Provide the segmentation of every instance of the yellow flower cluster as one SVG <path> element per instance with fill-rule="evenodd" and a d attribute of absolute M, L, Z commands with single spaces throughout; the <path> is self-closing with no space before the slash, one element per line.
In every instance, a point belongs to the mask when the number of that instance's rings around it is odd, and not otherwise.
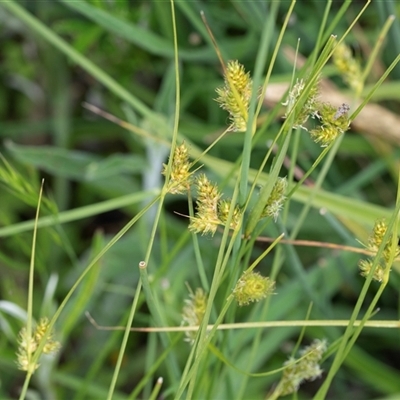
<path fill-rule="evenodd" d="M 375 259 L 377 257 L 372 257 L 368 260 L 362 259 L 359 262 L 359 267 L 362 276 L 367 277 L 371 272 L 371 270 L 374 266 L 373 275 L 373 279 L 379 282 L 382 282 L 391 266 L 389 264 L 392 257 L 392 236 L 391 234 L 386 243 L 381 257 L 376 264 Z M 387 225 L 384 219 L 376 221 L 373 231 L 368 240 L 368 249 L 373 252 L 377 252 L 382 244 L 383 239 L 387 229 Z M 400 248 L 396 246 L 394 257 L 400 256 Z"/>
<path fill-rule="evenodd" d="M 316 339 L 311 344 L 300 351 L 300 358 L 296 359 L 292 357 L 284 364 L 285 368 L 283 372 L 283 375 L 276 389 L 280 396 L 284 396 L 298 391 L 300 384 L 307 380 L 307 381 L 311 381 L 321 376 L 322 370 L 319 365 L 319 363 L 323 355 L 327 348 L 327 344 L 326 340 L 320 340 Z"/>
<path fill-rule="evenodd" d="M 238 281 L 233 291 L 233 295 L 240 306 L 248 305 L 253 302 L 257 302 L 268 296 L 272 294 L 275 288 L 275 282 L 268 277 L 264 277 L 260 274 L 256 272 L 250 271 L 252 272 L 244 272 L 240 279 Z"/>
<path fill-rule="evenodd" d="M 19 346 L 17 355 L 18 365 L 19 369 L 32 373 L 39 367 L 39 363 L 33 363 L 32 359 L 36 351 L 49 328 L 49 322 L 47 318 L 41 318 L 32 335 L 28 333 L 25 327 L 21 329 L 18 340 Z M 58 351 L 60 347 L 60 343 L 54 340 L 53 339 L 51 331 L 47 336 L 45 344 L 43 348 L 43 353 L 47 354 Z"/>
<path fill-rule="evenodd" d="M 310 117 L 314 118 L 317 113 L 317 108 L 318 103 L 317 99 L 318 95 L 318 79 L 316 79 L 314 83 L 309 90 L 307 97 L 305 100 L 303 105 L 296 110 L 293 127 L 296 128 L 300 127 L 305 130 L 307 130 L 304 125 Z M 297 102 L 306 86 L 307 82 L 302 79 L 297 81 L 290 91 L 287 99 L 282 105 L 286 106 L 286 112 L 284 118 L 288 118 L 292 111 L 297 105 Z"/>
<path fill-rule="evenodd" d="M 191 178 L 192 172 L 189 171 L 191 166 L 189 161 L 189 157 L 188 150 L 184 142 L 181 145 L 176 147 L 174 153 L 170 177 L 167 188 L 167 191 L 172 194 L 182 194 L 188 191 L 191 182 Z M 167 166 L 165 163 L 162 173 L 163 175 L 167 175 Z"/>
<path fill-rule="evenodd" d="M 338 70 L 342 76 L 345 83 L 357 93 L 361 93 L 363 86 L 361 67 L 358 61 L 353 57 L 351 49 L 347 45 L 342 42 L 336 46 L 335 50 L 333 54 L 333 61 Z"/>
<path fill-rule="evenodd" d="M 249 73 L 246 73 L 244 67 L 236 60 L 234 61 L 229 61 L 227 64 L 224 77 L 225 83 L 223 87 L 215 89 L 219 97 L 216 100 L 222 108 L 228 111 L 230 115 L 231 125 L 230 129 L 233 131 L 246 131 L 248 116 L 248 110 L 252 92 L 252 81 Z"/>
<path fill-rule="evenodd" d="M 276 182 L 269 198 L 261 216 L 262 217 L 268 217 L 268 216 L 272 217 L 276 220 L 280 212 L 283 207 L 286 196 L 285 196 L 287 185 L 287 179 L 279 177 Z"/>
<path fill-rule="evenodd" d="M 202 320 L 205 313 L 207 302 L 207 296 L 205 292 L 201 288 L 197 288 L 195 293 L 190 293 L 189 298 L 185 300 L 185 305 L 182 312 L 183 325 L 192 326 L 199 326 Z M 195 338 L 197 333 L 196 331 L 185 331 L 186 338 L 185 340 L 193 344 Z"/>
<path fill-rule="evenodd" d="M 310 135 L 316 143 L 320 143 L 322 147 L 326 147 L 340 135 L 349 129 L 350 122 L 348 116 L 349 106 L 345 103 L 337 108 L 329 104 L 321 104 L 318 112 L 316 115 L 321 123 L 318 127 L 310 131 Z"/>
<path fill-rule="evenodd" d="M 196 180 L 197 192 L 198 192 L 197 201 L 197 211 L 195 216 L 191 218 L 189 226 L 190 230 L 196 233 L 202 232 L 204 234 L 210 233 L 213 235 L 216 231 L 219 225 L 225 225 L 227 220 L 231 203 L 230 199 L 221 200 L 221 196 L 216 185 L 208 180 L 205 174 L 201 174 Z M 235 229 L 238 225 L 240 221 L 240 210 L 238 206 L 235 207 L 232 219 L 230 223 L 230 228 Z"/>
<path fill-rule="evenodd" d="M 228 221 L 229 212 L 231 205 L 231 199 L 225 199 L 221 200 L 222 195 L 218 191 L 217 185 L 210 182 L 205 174 L 200 174 L 195 181 L 197 192 L 197 211 L 195 216 L 191 218 L 189 229 L 197 233 L 201 232 L 204 234 L 210 233 L 213 235 L 216 231 L 218 225 L 225 225 Z M 184 142 L 182 145 L 176 147 L 171 164 L 171 171 L 169 180 L 166 187 L 167 192 L 173 194 L 181 194 L 188 191 L 193 183 L 192 174 L 190 170 L 192 165 L 189 161 L 188 150 Z M 236 205 L 229 225 L 231 229 L 236 229 L 240 221 L 241 212 L 238 206 Z M 162 174 L 167 175 L 167 170 L 168 166 L 164 164 L 164 168 Z"/>

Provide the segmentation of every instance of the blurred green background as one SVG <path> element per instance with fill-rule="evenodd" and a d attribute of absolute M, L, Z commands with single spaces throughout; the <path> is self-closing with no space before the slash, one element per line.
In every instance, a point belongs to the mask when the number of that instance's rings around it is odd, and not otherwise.
<path fill-rule="evenodd" d="M 0 3 L 0 152 L 17 175 L 10 175 L 3 160 L 0 181 L 0 289 L 2 334 L 0 338 L 0 398 L 16 398 L 25 376 L 15 365 L 16 338 L 23 318 L 10 304 L 26 309 L 28 273 L 32 239 L 32 224 L 22 225 L 34 218 L 38 192 L 42 178 L 47 201 L 42 206 L 41 216 L 51 216 L 58 210 L 68 221 L 39 229 L 35 263 L 34 316 L 51 316 L 92 256 L 153 197 L 148 191 L 162 186 L 161 169 L 169 154 L 169 147 L 157 140 L 141 137 L 87 110 L 82 103 L 92 104 L 123 120 L 130 122 L 157 138 L 167 139 L 173 124 L 175 102 L 173 38 L 170 3 L 166 1 L 90 1 L 74 2 L 62 1 L 20 1 L 16 3 L 117 82 L 142 104 L 163 118 L 166 129 L 162 132 L 149 117 L 99 81 L 83 67 L 64 54 L 12 9 Z M 147 214 L 104 257 L 71 299 L 56 326 L 63 347 L 58 360 L 44 361 L 32 384 L 39 398 L 70 399 L 104 398 L 118 353 L 121 333 L 96 330 L 83 315 L 87 309 L 102 326 L 123 325 L 139 276 L 136 265 L 144 256 L 151 228 L 152 216 Z M 199 13 L 203 10 L 225 60 L 239 60 L 249 72 L 253 71 L 262 29 L 267 20 L 270 1 L 179 1 L 175 2 L 181 89 L 180 132 L 203 150 L 226 128 L 228 118 L 215 101 L 215 88 L 223 84 L 220 65 Z M 365 135 L 363 131 L 350 131 L 343 141 L 336 160 L 322 185 L 325 190 L 389 209 L 395 203 L 399 152 L 397 142 Z M 181 196 L 168 198 L 165 212 L 152 256 L 151 272 L 171 325 L 179 325 L 188 281 L 193 288 L 200 283 L 195 271 L 187 219 L 177 216 L 175 210 L 187 215 L 187 199 Z M 330 398 L 366 399 L 400 394 L 400 363 L 399 330 L 365 330 L 347 363 L 339 374 Z M 319 293 L 322 303 L 330 309 L 332 318 L 347 318 L 363 283 L 356 268 L 358 256 L 353 254 L 340 255 L 321 249 L 298 248 L 298 256 L 307 270 L 315 271 L 334 262 L 333 269 L 341 278 L 320 278 L 319 282 L 327 287 Z M 371 3 L 346 41 L 364 66 L 382 25 L 390 14 L 400 17 L 400 4 L 394 0 Z M 314 48 L 326 1 L 298 1 L 283 40 L 283 45 L 295 48 L 300 37 L 300 53 L 307 58 Z M 115 399 L 127 399 L 142 377 L 148 354 L 157 354 L 163 350 L 151 335 L 131 333 Z M 340 217 L 323 217 L 314 209 L 304 224 L 299 238 L 356 245 L 351 227 L 340 224 Z M 263 371 L 278 367 L 286 358 L 285 346 L 297 339 L 298 329 L 285 329 L 274 333 L 270 340 L 272 351 L 267 348 L 257 367 Z M 283 295 L 276 317 L 282 319 L 305 318 L 296 312 L 297 302 L 289 303 L 296 281 L 289 266 L 280 279 L 277 292 Z M 368 84 L 375 82 L 400 51 L 400 24 L 396 19 Z M 399 269 L 394 269 L 390 284 L 381 300 L 379 319 L 399 319 Z M 390 83 L 379 92 L 379 104 L 399 116 L 400 90 L 389 90 L 400 85 L 400 64 L 390 74 Z M 212 156 L 235 162 L 242 150 L 242 134 L 233 133 L 212 150 Z M 258 167 L 266 151 L 266 143 L 273 138 L 283 120 L 277 116 L 252 152 L 252 166 Z M 272 76 L 272 82 L 290 82 L 293 65 L 280 51 Z M 307 171 L 321 150 L 304 135 L 300 166 Z M 201 237 L 206 267 L 211 275 L 219 240 Z M 264 398 L 276 378 L 254 379 L 247 398 Z M 333 33 L 341 36 L 356 16 L 364 2 L 352 3 Z M 143 301 L 134 322 L 138 326 L 149 326 L 153 322 Z M 273 31 L 276 39 L 289 6 L 288 1 L 282 1 Z M 345 94 L 349 92 L 331 64 L 324 72 Z M 190 348 L 178 345 L 176 355 L 183 366 Z M 299 211 L 299 206 L 293 205 L 286 229 L 291 230 Z M 307 385 L 299 398 L 309 398 L 314 392 L 317 381 Z M 343 2 L 334 1 L 327 21 L 332 21 Z M 155 376 L 168 376 L 168 364 L 161 363 Z M 252 339 L 238 336 L 238 346 L 246 349 Z M 312 328 L 309 335 L 327 336 L 323 328 Z M 299 293 L 297 299 L 305 308 L 309 300 Z M 358 231 L 365 241 L 370 225 Z M 248 320 L 245 311 L 239 310 L 238 319 Z M 261 111 L 261 119 L 269 116 L 268 106 Z M 211 179 L 219 180 L 218 175 L 210 171 Z M 76 214 L 62 213 L 77 209 Z"/>

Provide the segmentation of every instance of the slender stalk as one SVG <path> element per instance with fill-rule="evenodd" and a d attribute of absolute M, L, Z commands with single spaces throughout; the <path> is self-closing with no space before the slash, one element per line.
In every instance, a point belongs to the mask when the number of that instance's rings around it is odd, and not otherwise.
<path fill-rule="evenodd" d="M 342 338 L 331 367 L 325 380 L 315 396 L 315 399 L 324 399 L 326 396 L 332 381 L 337 372 L 360 334 L 365 323 L 371 316 L 381 295 L 388 282 L 388 276 L 395 253 L 394 249 L 397 247 L 397 234 L 393 234 L 395 226 L 397 226 L 400 210 L 400 202 L 398 201 L 390 222 L 388 225 L 387 230 L 382 240 L 382 243 L 377 253 L 373 264 L 355 306 L 346 330 Z M 392 244 L 392 259 L 388 261 L 387 270 L 387 274 L 378 291 L 367 310 L 357 329 L 353 331 L 354 324 L 363 304 L 372 281 L 374 271 L 377 266 L 390 235 L 393 235 Z"/>
<path fill-rule="evenodd" d="M 279 321 L 270 321 L 239 323 L 233 323 L 221 324 L 217 326 L 216 330 L 234 330 L 251 329 L 282 328 L 302 327 L 303 325 L 306 327 L 348 327 L 350 319 L 338 320 L 301 320 Z M 176 332 L 197 331 L 199 326 L 161 326 L 157 327 L 138 327 L 130 328 L 131 332 L 146 332 L 150 333 L 155 332 Z M 365 328 L 384 329 L 400 329 L 400 320 L 368 320 L 364 325 Z M 87 317 L 91 323 L 96 329 L 108 331 L 113 331 L 124 330 L 126 326 L 104 326 L 100 325 L 87 313 Z M 360 326 L 363 322 L 363 320 L 355 320 L 353 326 L 355 327 Z M 207 330 L 210 330 L 216 325 L 214 324 L 207 325 Z"/>
<path fill-rule="evenodd" d="M 127 343 L 129 338 L 130 330 L 126 329 L 121 343 L 121 347 L 114 370 L 107 397 L 107 400 L 111 400 L 114 392 L 117 381 L 118 375 L 121 368 L 122 364 Z M 133 301 L 132 306 L 130 310 L 126 326 L 131 327 L 136 310 L 139 298 L 141 292 L 142 282 L 140 279 L 135 291 L 135 295 Z"/>
<path fill-rule="evenodd" d="M 32 363 L 36 363 L 41 354 L 46 341 L 49 334 L 52 330 L 61 313 L 64 309 L 67 303 L 79 285 L 92 268 L 93 268 L 106 252 L 128 231 L 147 210 L 149 210 L 158 199 L 157 197 L 146 207 L 139 212 L 125 227 L 121 229 L 100 252 L 89 264 L 72 286 L 50 321 L 46 332 L 43 336 L 42 340 L 35 353 L 32 359 Z M 29 380 L 24 386 L 29 384 Z"/>
<path fill-rule="evenodd" d="M 161 193 L 160 200 L 146 252 L 145 259 L 139 265 L 141 281 L 138 285 L 139 290 L 141 283 L 146 294 L 147 303 L 151 311 L 153 317 L 159 325 L 164 325 L 164 320 L 160 311 L 158 303 L 152 293 L 148 279 L 147 272 L 147 267 L 153 247 L 159 220 L 162 210 L 165 197 L 167 193 L 166 189 L 168 185 L 171 173 L 171 168 L 173 156 L 175 149 L 178 132 L 180 100 L 178 53 L 176 25 L 173 0 L 171 0 L 172 25 L 173 29 L 175 56 L 175 74 L 176 96 L 174 124 L 172 142 L 166 176 L 164 187 Z M 130 327 L 132 323 L 137 301 L 134 300 L 126 327 L 123 340 L 121 344 L 119 356 L 120 363 L 116 365 L 109 392 L 109 400 L 111 399 L 115 386 L 117 377 L 119 373 L 122 360 L 130 332 Z M 178 366 L 174 357 L 171 361 L 172 370 L 177 376 L 178 372 Z M 162 335 L 161 340 L 166 348 L 168 344 L 166 338 Z"/>
<path fill-rule="evenodd" d="M 205 268 L 203 260 L 201 255 L 201 251 L 198 239 L 196 234 L 193 232 L 191 232 L 192 238 L 197 267 L 199 274 L 202 286 L 207 293 L 210 289 L 210 284 L 207 277 Z M 188 194 L 188 203 L 189 213 L 192 218 L 194 215 L 193 202 L 192 197 L 190 191 Z"/>
<path fill-rule="evenodd" d="M 374 47 L 369 57 L 368 58 L 367 64 L 364 69 L 362 77 L 362 82 L 366 82 L 365 81 L 368 76 L 377 57 L 380 50 L 381 50 L 382 46 L 390 28 L 395 20 L 395 16 L 391 14 L 382 28 L 382 29 L 377 39 Z"/>
<path fill-rule="evenodd" d="M 241 164 L 239 195 L 239 204 L 243 207 L 248 197 L 248 175 L 249 171 L 252 145 L 252 141 L 255 131 L 255 126 L 254 122 L 261 107 L 261 102 L 259 103 L 257 112 L 256 109 L 257 89 L 260 81 L 261 81 L 261 75 L 265 65 L 269 47 L 272 40 L 273 31 L 272 29 L 275 24 L 276 17 L 279 7 L 279 1 L 275 1 L 271 3 L 269 17 L 267 22 L 264 27 L 259 48 L 259 53 L 257 54 L 256 65 L 253 78 L 253 91 L 249 106 L 248 115 L 247 130 L 245 134 L 244 141 Z M 273 67 L 277 52 L 276 50 L 270 63 L 268 73 L 264 83 L 263 92 L 261 93 L 265 93 L 267 83 Z M 284 26 L 281 31 L 280 41 L 282 38 L 285 26 Z M 292 6 L 294 5 L 294 1 L 292 1 Z"/>
<path fill-rule="evenodd" d="M 149 396 L 149 400 L 156 400 L 160 390 L 163 382 L 163 378 L 159 377 L 161 378 L 158 378 L 155 385 L 150 397 Z"/>
<path fill-rule="evenodd" d="M 39 218 L 40 207 L 43 191 L 44 180 L 42 182 L 41 187 L 39 192 L 38 203 L 36 211 L 35 220 L 35 226 L 33 231 L 32 246 L 29 272 L 28 295 L 27 310 L 26 333 L 28 340 L 32 339 L 33 333 L 33 295 L 34 281 L 35 251 L 36 247 L 37 231 L 37 222 Z M 20 396 L 20 400 L 23 400 L 26 396 L 29 385 L 30 380 L 35 370 L 36 361 L 40 355 L 41 351 L 40 346 L 35 352 L 32 358 L 32 352 L 28 351 L 27 356 L 29 357 L 28 362 L 28 368 L 27 372 L 21 392 Z M 44 346 L 45 340 L 43 340 L 42 347 Z"/>
<path fill-rule="evenodd" d="M 58 214 L 39 218 L 37 225 L 38 228 L 48 227 L 75 221 L 83 219 L 109 211 L 133 205 L 147 199 L 151 196 L 155 196 L 159 195 L 159 191 L 156 189 L 152 189 L 152 190 L 131 194 L 108 200 L 94 204 L 84 206 L 71 210 L 63 211 Z M 0 228 L 0 237 L 5 237 L 18 234 L 32 229 L 35 225 L 35 220 L 31 220 Z"/>

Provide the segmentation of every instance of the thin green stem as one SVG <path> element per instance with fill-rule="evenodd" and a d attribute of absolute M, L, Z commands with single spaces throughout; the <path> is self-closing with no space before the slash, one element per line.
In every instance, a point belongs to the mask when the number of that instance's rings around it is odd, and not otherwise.
<path fill-rule="evenodd" d="M 156 298 L 154 297 L 148 277 L 147 268 L 147 261 L 143 261 L 139 263 L 139 268 L 141 280 L 146 299 L 146 304 L 148 305 L 151 314 L 155 321 L 156 325 L 161 326 L 166 326 L 165 318 L 163 318 L 163 314 L 160 310 L 159 305 Z M 177 361 L 171 353 L 169 356 L 170 360 L 169 365 L 170 366 L 169 371 L 171 378 L 177 377 L 179 373 L 179 369 Z M 169 336 L 161 333 L 160 337 L 162 343 L 165 349 L 169 346 L 171 341 Z M 130 326 L 126 325 L 126 330 L 130 332 Z"/>
<path fill-rule="evenodd" d="M 367 65 L 366 65 L 361 78 L 363 83 L 364 83 L 370 72 L 374 63 L 375 63 L 379 52 L 382 47 L 389 30 L 393 23 L 395 19 L 395 15 L 391 15 L 387 20 L 382 28 L 381 32 L 379 34 L 374 47 L 370 55 L 369 54 Z M 360 95 L 361 93 L 357 94 Z"/>
<path fill-rule="evenodd" d="M 310 65 L 312 66 L 314 65 L 317 58 L 319 49 L 320 49 L 323 42 L 324 29 L 325 29 L 332 3 L 332 0 L 328 0 L 326 3 L 326 7 L 325 8 L 324 13 L 321 24 L 320 25 L 316 43 L 315 48 L 310 57 Z M 329 32 L 329 30 L 326 31 Z"/>
<path fill-rule="evenodd" d="M 343 135 L 334 142 L 329 146 L 323 150 L 317 160 L 313 164 L 311 168 L 306 172 L 302 178 L 292 189 L 288 195 L 288 197 L 291 197 L 291 194 L 295 191 L 298 186 L 302 184 L 315 169 L 322 160 L 327 156 L 327 158 L 319 174 L 314 187 L 312 187 L 309 199 L 307 203 L 304 206 L 301 212 L 291 233 L 290 238 L 293 239 L 296 237 L 313 203 L 314 198 L 320 189 L 323 182 L 326 176 L 343 139 Z"/>
<path fill-rule="evenodd" d="M 268 328 L 285 328 L 302 327 L 303 325 L 307 327 L 348 327 L 350 319 L 314 320 L 301 320 L 270 321 L 235 323 L 226 323 L 218 325 L 217 330 L 231 330 L 254 329 L 264 330 Z M 200 326 L 171 326 L 167 327 L 147 327 L 131 328 L 131 331 L 136 332 L 176 332 L 197 331 Z M 396 319 L 397 320 L 371 320 L 366 322 L 364 326 L 367 328 L 382 329 L 400 329 L 400 321 Z M 125 327 L 99 327 L 99 329 L 116 330 L 123 330 Z M 355 327 L 360 325 L 364 322 L 361 320 L 355 320 L 353 326 Z M 214 324 L 207 325 L 207 330 L 211 330 L 214 326 Z"/>
<path fill-rule="evenodd" d="M 206 309 L 203 318 L 201 326 L 199 331 L 197 344 L 194 361 L 192 366 L 188 373 L 192 373 L 187 398 L 191 398 L 189 394 L 193 392 L 197 374 L 200 363 L 200 359 L 205 355 L 206 347 L 204 344 L 206 336 L 208 337 L 212 333 L 207 334 L 207 325 L 209 321 L 215 297 L 220 284 L 220 281 L 230 256 L 235 240 L 239 233 L 239 230 L 235 230 L 227 247 L 227 242 L 230 230 L 229 225 L 233 215 L 234 207 L 238 194 L 238 187 L 236 187 L 232 197 L 231 207 L 229 213 L 222 238 L 214 272 Z M 182 393 L 187 383 L 186 380 L 182 381 L 178 393 Z"/>
<path fill-rule="evenodd" d="M 201 360 L 204 356 L 209 344 L 214 336 L 215 332 L 225 316 L 225 315 L 232 303 L 234 298 L 231 294 L 225 303 L 225 304 L 218 317 L 218 318 L 209 333 L 204 339 L 202 345 L 203 349 L 200 356 L 194 359 L 193 365 L 187 373 L 184 380 L 181 384 L 175 397 L 175 399 L 180 399 L 184 389 L 189 382 L 195 380 L 194 377 L 198 369 Z M 188 394 L 187 399 L 191 399 L 190 394 L 194 390 L 192 389 Z"/>
<path fill-rule="evenodd" d="M 193 242 L 194 252 L 196 260 L 197 267 L 199 274 L 201 283 L 206 292 L 209 292 L 210 286 L 206 273 L 204 263 L 201 254 L 198 238 L 196 233 L 191 232 Z M 190 191 L 188 194 L 188 206 L 190 218 L 194 216 L 193 200 Z"/>
<path fill-rule="evenodd" d="M 400 209 L 400 202 L 398 202 L 395 209 L 390 222 L 388 225 L 387 230 L 382 240 L 382 243 L 376 255 L 369 274 L 366 279 L 353 311 L 347 328 L 343 336 L 339 347 L 335 355 L 332 365 L 324 382 L 318 391 L 314 398 L 318 400 L 325 398 L 331 383 L 334 377 L 359 336 L 366 321 L 370 318 L 374 311 L 376 305 L 387 283 L 387 279 L 382 283 L 373 300 L 367 310 L 364 317 L 355 331 L 353 330 L 355 322 L 363 304 L 372 281 L 374 271 L 378 264 L 390 235 L 396 236 L 392 238 L 392 260 L 389 260 L 387 268 L 387 274 L 388 274 L 395 255 L 394 249 L 397 247 L 397 234 L 393 235 L 398 220 Z"/>
<path fill-rule="evenodd" d="M 399 54 L 385 71 L 381 78 L 377 81 L 363 101 L 349 118 L 353 121 L 356 117 L 370 100 L 374 92 L 380 87 L 383 82 L 400 61 L 400 54 Z"/>
<path fill-rule="evenodd" d="M 120 350 L 116 364 L 114 370 L 107 397 L 107 400 L 111 400 L 114 392 L 118 377 L 122 364 L 124 356 L 127 343 L 129 338 L 130 330 L 136 310 L 140 295 L 141 291 L 142 282 L 140 279 L 136 288 L 135 295 L 133 301 L 132 306 L 130 310 L 129 315 L 126 326 L 127 328 L 124 333 L 123 339 L 121 343 Z"/>
<path fill-rule="evenodd" d="M 49 323 L 48 327 L 44 336 L 33 357 L 32 362 L 36 363 L 41 354 L 45 344 L 48 336 L 52 330 L 61 313 L 64 309 L 68 301 L 84 278 L 110 248 L 133 226 L 160 198 L 157 197 L 145 207 L 123 228 L 110 241 L 93 259 L 82 273 L 75 282 L 69 291 L 60 305 Z M 25 385 L 29 384 L 29 379 L 28 382 L 23 384 Z"/>
<path fill-rule="evenodd" d="M 150 381 L 153 375 L 162 364 L 165 360 L 172 349 L 174 347 L 182 340 L 183 334 L 181 333 L 176 335 L 174 339 L 171 343 L 169 347 L 164 350 L 163 352 L 152 365 L 151 367 L 136 386 L 128 398 L 130 400 L 136 399 L 140 392 L 146 384 L 146 383 Z"/>
<path fill-rule="evenodd" d="M 161 214 L 171 172 L 171 168 L 178 134 L 178 129 L 180 105 L 180 98 L 179 94 L 180 90 L 179 82 L 178 51 L 176 25 L 173 0 L 171 0 L 172 25 L 173 29 L 175 56 L 175 74 L 176 96 L 174 124 L 172 142 L 170 153 L 169 162 L 167 168 L 165 184 L 161 193 L 160 200 L 157 210 L 144 261 L 141 262 L 139 266 L 141 278 L 141 282 L 146 295 L 147 304 L 153 317 L 158 325 L 164 325 L 165 322 L 160 311 L 158 303 L 152 293 L 147 274 L 147 267 L 153 247 L 157 229 Z M 119 360 L 123 357 L 130 332 L 130 327 L 132 323 L 137 301 L 134 301 L 131 309 L 130 318 L 126 326 L 124 337 L 120 347 Z M 117 377 L 119 373 L 121 364 L 118 364 L 115 369 L 112 382 L 110 386 L 109 398 L 110 400 L 114 390 Z M 176 360 L 172 358 L 171 369 L 177 376 L 178 370 Z M 166 338 L 163 334 L 161 338 L 165 348 L 168 344 Z"/>
<path fill-rule="evenodd" d="M 39 217 L 40 207 L 43 191 L 44 180 L 42 182 L 39 194 L 35 218 L 35 226 L 33 232 L 29 273 L 28 294 L 27 311 L 26 334 L 30 343 L 33 336 L 33 297 L 34 277 L 35 255 L 37 232 L 37 224 Z M 26 396 L 30 380 L 35 370 L 36 362 L 41 352 L 41 349 L 39 345 L 32 358 L 31 348 L 27 347 L 27 355 L 28 359 L 27 362 L 28 368 L 23 387 L 22 388 L 20 396 L 20 400 L 23 400 Z M 41 343 L 43 348 L 46 340 L 44 338 Z"/>
<path fill-rule="evenodd" d="M 252 141 L 255 132 L 255 123 L 257 115 L 256 107 L 258 86 L 261 81 L 261 77 L 263 72 L 267 57 L 269 47 L 272 41 L 273 33 L 273 28 L 275 25 L 276 16 L 279 8 L 279 1 L 275 1 L 271 3 L 268 20 L 263 28 L 259 50 L 257 55 L 253 80 L 253 91 L 249 106 L 247 126 L 247 130 L 245 134 L 244 141 L 241 164 L 239 195 L 239 205 L 243 206 L 248 198 L 248 175 L 250 164 Z M 269 67 L 269 74 L 272 69 L 275 59 L 273 59 Z M 264 84 L 264 89 L 263 93 L 265 93 L 266 84 Z"/>
<path fill-rule="evenodd" d="M 291 130 L 286 135 L 285 139 L 280 149 L 279 148 L 279 153 L 274 163 L 266 184 L 261 190 L 256 203 L 249 216 L 248 219 L 245 231 L 245 237 L 247 237 L 254 233 L 254 230 L 260 219 L 266 204 L 275 184 L 282 166 L 287 153 L 287 152 L 291 138 Z"/>
<path fill-rule="evenodd" d="M 63 211 L 56 215 L 41 217 L 37 222 L 37 227 L 40 228 L 76 221 L 109 211 L 126 207 L 139 203 L 147 199 L 151 196 L 156 196 L 160 194 L 159 189 L 152 189 L 152 190 L 135 193 L 108 200 L 94 204 L 77 208 L 72 210 Z M 22 233 L 31 230 L 35 225 L 35 220 L 31 220 L 0 228 L 0 237 L 5 237 Z"/>
<path fill-rule="evenodd" d="M 157 379 L 156 383 L 152 392 L 149 398 L 149 400 L 156 400 L 162 385 L 163 381 L 163 380 L 161 377 Z"/>
<path fill-rule="evenodd" d="M 281 235 L 276 238 L 266 250 L 264 250 L 260 256 L 250 265 L 246 271 L 246 272 L 250 272 L 255 268 L 256 268 L 261 261 L 265 258 L 267 254 L 269 254 L 272 250 L 279 242 L 284 236 L 283 232 Z"/>

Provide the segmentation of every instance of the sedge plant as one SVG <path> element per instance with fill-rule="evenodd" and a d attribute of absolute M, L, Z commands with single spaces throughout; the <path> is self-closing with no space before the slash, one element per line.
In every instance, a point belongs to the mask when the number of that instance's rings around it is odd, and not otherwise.
<path fill-rule="evenodd" d="M 337 197 L 322 190 L 352 123 L 400 60 L 398 55 L 366 95 L 366 81 L 393 20 L 389 17 L 365 66 L 357 60 L 346 43 L 369 4 L 365 4 L 341 35 L 333 33 L 352 1 L 344 1 L 333 19 L 329 18 L 332 2 L 326 2 L 314 49 L 301 69 L 294 63 L 288 89 L 277 105 L 264 116 L 263 103 L 296 8 L 296 3 L 266 2 L 268 22 L 260 25 L 260 40 L 252 71 L 220 45 L 207 12 L 195 16 L 189 3 L 171 1 L 169 9 L 173 53 L 160 45 L 157 49 L 171 57 L 173 67 L 157 104 L 158 110 L 152 109 L 16 2 L 6 2 L 3 7 L 97 80 L 122 101 L 126 119 L 114 116 L 91 105 L 86 106 L 125 129 L 156 159 L 150 159 L 159 170 L 156 188 L 99 204 L 98 208 L 58 211 L 50 199 L 45 198 L 47 216 L 1 233 L 7 236 L 34 227 L 28 296 L 28 318 L 18 337 L 15 358 L 19 368 L 27 373 L 19 397 L 28 399 L 28 389 L 41 369 L 40 358 L 44 353 L 70 351 L 67 340 L 84 309 L 90 306 L 90 297 L 78 291 L 87 279 L 94 294 L 101 262 L 128 239 L 135 255 L 125 273 L 135 275 L 135 284 L 131 286 L 119 281 L 117 290 L 109 283 L 103 283 L 104 293 L 114 291 L 119 297 L 124 286 L 128 300 L 124 302 L 119 314 L 120 326 L 101 326 L 90 316 L 95 332 L 114 331 L 95 361 L 88 362 L 87 378 L 72 382 L 67 379 L 71 371 L 56 376 L 60 385 L 72 385 L 75 399 L 89 395 L 110 399 L 157 398 L 158 394 L 170 399 L 225 398 L 277 398 L 298 393 L 306 381 L 319 385 L 310 396 L 316 399 L 326 398 L 343 366 L 357 346 L 357 339 L 371 325 L 378 304 L 398 270 L 395 263 L 399 255 L 397 230 L 400 205 L 397 197 L 393 211 L 353 202 L 362 209 L 353 212 L 352 199 Z M 55 226 L 63 232 L 62 224 L 120 206 L 135 206 L 134 216 L 91 256 L 50 315 L 33 326 L 33 276 L 37 234 L 41 228 Z M 206 42 L 212 45 L 222 75 L 208 99 L 212 106 L 223 109 L 227 123 L 208 146 L 200 146 L 181 121 L 181 57 L 190 61 L 190 54 L 182 52 L 178 44 L 180 25 L 177 21 L 176 7 L 198 28 Z M 373 231 L 365 245 L 366 257 L 359 261 L 345 257 L 357 267 L 345 272 L 359 281 L 356 304 L 340 322 L 327 304 L 331 289 L 342 285 L 332 258 L 326 261 L 326 268 L 306 268 L 294 246 L 303 227 L 308 226 L 313 207 L 326 208 L 334 215 L 325 218 L 344 238 L 361 231 L 358 224 L 372 221 Z M 320 100 L 321 82 L 327 78 L 327 71 L 334 71 L 351 92 L 350 101 L 335 104 Z M 115 33 L 117 18 L 88 2 L 66 5 Z M 32 206 L 35 191 L 15 174 L 7 161 L 0 174 L 1 181 L 16 193 Z M 139 362 L 131 361 L 130 347 L 137 332 L 146 332 L 145 356 Z M 177 211 L 182 221 L 177 226 L 165 211 L 172 198 L 185 199 L 187 212 Z M 315 156 L 300 176 L 296 176 L 297 163 L 301 163 L 304 142 L 313 149 Z M 232 139 L 240 142 L 236 159 L 218 157 L 218 151 Z M 239 2 L 237 6 L 242 15 L 256 17 L 264 5 L 245 5 Z M 386 368 L 387 379 L 382 385 L 382 392 L 397 393 L 392 369 Z M 124 20 L 120 25 L 126 37 L 134 41 L 140 29 L 132 33 Z M 103 371 L 108 383 L 92 383 Z M 277 24 L 281 7 L 286 7 L 282 24 Z M 299 338 L 298 345 L 283 349 L 294 338 Z M 263 236 L 271 236 L 269 245 L 260 244 Z M 129 382 L 130 366 L 136 371 L 135 379 Z M 105 372 L 106 359 L 112 353 L 113 357 Z M 304 312 L 312 302 L 312 313 Z M 379 285 L 372 299 L 368 295 Z M 323 291 L 323 283 L 328 283 L 329 290 Z M 305 186 L 312 177 L 313 185 Z"/>

